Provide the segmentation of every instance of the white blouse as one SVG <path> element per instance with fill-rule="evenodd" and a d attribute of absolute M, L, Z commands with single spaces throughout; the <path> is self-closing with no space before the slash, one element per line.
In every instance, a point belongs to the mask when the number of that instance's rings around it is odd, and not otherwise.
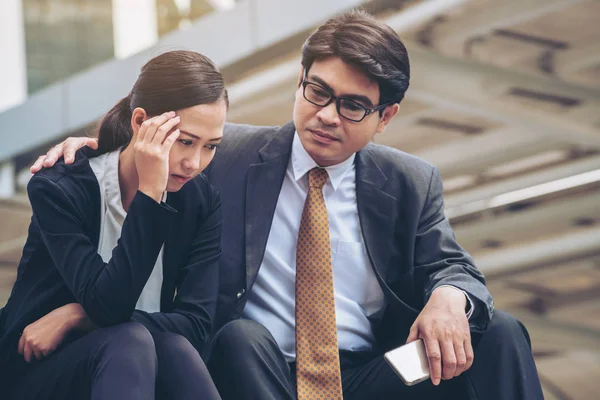
<path fill-rule="evenodd" d="M 127 214 L 122 205 L 118 171 L 120 149 L 91 159 L 89 161 L 90 166 L 95 174 L 99 184 L 101 196 L 101 220 L 98 251 L 104 262 L 108 262 L 112 257 L 112 253 L 120 237 L 123 223 Z M 136 304 L 136 309 L 148 312 L 160 312 L 160 305 L 161 291 L 163 279 L 163 245 L 158 256 L 155 266 Z M 166 192 L 162 200 L 166 202 Z"/>

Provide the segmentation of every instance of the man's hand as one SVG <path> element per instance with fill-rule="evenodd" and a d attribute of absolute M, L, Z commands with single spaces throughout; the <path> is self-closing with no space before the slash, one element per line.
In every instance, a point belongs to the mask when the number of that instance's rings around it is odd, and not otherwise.
<path fill-rule="evenodd" d="M 79 329 L 90 330 L 94 328 L 89 319 L 80 305 L 76 303 L 71 303 L 56 309 L 26 327 L 21 336 L 18 345 L 18 353 L 24 356 L 26 362 L 32 362 L 34 359 L 41 360 L 52 354 L 64 340 L 68 333 L 77 328 Z"/>
<path fill-rule="evenodd" d="M 39 157 L 31 167 L 30 169 L 31 173 L 37 173 L 44 167 L 49 168 L 53 166 L 59 158 L 64 156 L 64 160 L 66 164 L 71 164 L 74 160 L 76 151 L 85 146 L 91 147 L 93 149 L 98 149 L 98 142 L 96 138 L 74 137 L 69 137 L 64 141 L 50 149 L 45 155 Z"/>
<path fill-rule="evenodd" d="M 411 327 L 407 343 L 421 338 L 425 343 L 432 383 L 437 386 L 442 378 L 448 380 L 459 375 L 470 368 L 474 358 L 468 321 L 465 313 L 466 297 L 460 290 L 450 287 L 440 287 L 435 289 L 426 305 Z"/>

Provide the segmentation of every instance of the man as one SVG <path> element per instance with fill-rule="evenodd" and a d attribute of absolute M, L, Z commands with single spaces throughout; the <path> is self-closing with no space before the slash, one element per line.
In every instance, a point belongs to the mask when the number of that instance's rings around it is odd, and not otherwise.
<path fill-rule="evenodd" d="M 207 176 L 220 191 L 223 209 L 223 250 L 217 327 L 209 364 L 223 399 L 341 399 L 381 398 L 542 399 L 542 394 L 525 327 L 507 314 L 494 310 L 492 299 L 470 256 L 457 244 L 443 209 L 442 184 L 437 170 L 426 162 L 396 150 L 371 143 L 396 114 L 409 82 L 409 64 L 405 47 L 393 30 L 361 12 L 352 12 L 328 21 L 307 39 L 303 49 L 292 122 L 280 128 L 229 125 Z M 383 352 L 419 338 L 425 342 L 432 380 L 409 387 L 404 384 L 383 359 Z M 93 140 L 71 139 L 49 152 L 44 166 L 49 166 L 64 152 L 67 161 L 73 160 L 75 150 Z M 40 168 L 43 158 L 33 168 Z"/>

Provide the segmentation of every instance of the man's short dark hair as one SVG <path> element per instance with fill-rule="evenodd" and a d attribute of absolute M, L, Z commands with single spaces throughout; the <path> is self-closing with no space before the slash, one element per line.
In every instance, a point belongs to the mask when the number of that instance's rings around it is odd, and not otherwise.
<path fill-rule="evenodd" d="M 385 24 L 378 21 L 371 15 L 361 10 L 354 10 L 331 19 L 317 29 L 305 42 L 302 47 L 302 64 L 307 72 L 315 60 L 320 60 L 332 57 L 338 57 L 346 63 L 359 68 L 372 80 L 379 84 L 380 92 L 379 104 L 390 103 L 399 103 L 403 98 L 409 84 L 410 70 L 407 50 L 395 31 Z"/>

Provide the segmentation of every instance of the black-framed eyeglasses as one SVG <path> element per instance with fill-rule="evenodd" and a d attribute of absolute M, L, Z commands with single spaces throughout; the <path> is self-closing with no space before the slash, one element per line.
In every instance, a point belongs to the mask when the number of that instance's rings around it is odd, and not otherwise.
<path fill-rule="evenodd" d="M 304 98 L 309 102 L 320 107 L 326 107 L 334 101 L 336 102 L 336 108 L 339 115 L 348 120 L 355 122 L 360 122 L 367 116 L 373 113 L 381 110 L 393 103 L 385 103 L 370 109 L 355 101 L 344 97 L 337 97 L 328 89 L 316 83 L 308 82 L 305 75 L 302 82 Z"/>

